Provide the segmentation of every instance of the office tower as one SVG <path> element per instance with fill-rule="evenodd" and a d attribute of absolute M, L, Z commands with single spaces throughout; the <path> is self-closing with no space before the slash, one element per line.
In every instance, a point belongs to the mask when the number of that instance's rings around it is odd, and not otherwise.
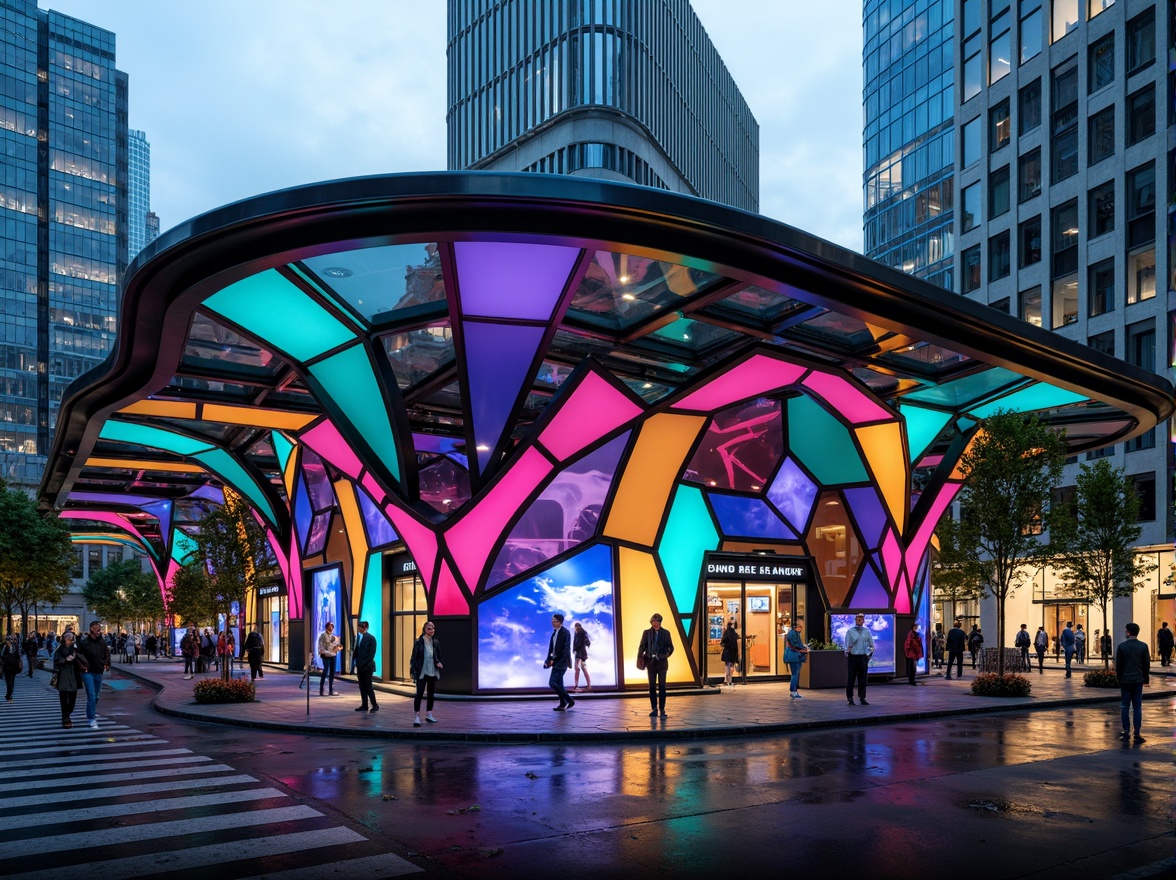
<path fill-rule="evenodd" d="M 687 0 L 644 0 L 638 3 L 609 0 L 588 4 L 572 0 L 450 0 L 448 7 L 448 168 L 453 169 L 548 172 L 627 181 L 694 195 L 753 211 L 758 209 L 758 124 Z"/>
<path fill-rule="evenodd" d="M 154 218 L 154 233 L 151 228 L 150 218 L 155 216 L 150 211 L 150 144 L 144 131 L 130 130 L 128 134 L 128 176 L 127 180 L 128 216 L 127 230 L 128 244 L 128 262 L 158 235 L 158 217 Z"/>
<path fill-rule="evenodd" d="M 953 288 L 954 85 L 954 0 L 914 0 L 898 5 L 888 0 L 866 0 L 863 21 L 864 199 L 864 252 L 869 257 L 948 289 Z"/>
<path fill-rule="evenodd" d="M 955 289 L 960 293 L 1169 378 L 1173 373 L 1173 325 L 1168 309 L 1173 293 L 1173 207 L 1157 211 L 1157 192 L 1174 192 L 1173 87 L 1165 60 L 1173 51 L 1172 8 L 1168 3 L 1122 0 L 962 0 L 954 29 L 956 142 L 954 150 L 956 266 Z M 1173 485 L 1169 423 L 1133 440 L 1090 453 L 1067 466 L 1060 497 L 1072 492 L 1079 465 L 1104 456 L 1131 477 L 1141 497 L 1140 548 L 1157 567 L 1147 585 L 1116 614 L 1129 615 L 1131 600 L 1147 636 L 1148 602 L 1176 612 L 1173 572 Z M 1048 571 L 1037 579 L 1031 594 L 1051 635 L 1070 617 L 1079 620 L 1088 610 L 1068 601 Z M 867 49 L 865 68 L 867 118 L 871 117 L 871 37 L 887 13 L 897 22 L 896 3 L 866 2 Z M 901 2 L 902 21 L 917 22 L 936 5 L 925 0 Z M 891 56 L 920 28 L 898 30 L 897 23 L 889 32 Z M 890 90 L 891 116 L 907 91 Z M 1089 630 L 1113 622 L 1087 619 Z M 871 221 L 867 173 L 867 231 Z"/>
<path fill-rule="evenodd" d="M 3 166 L 0 271 L 0 408 L 0 476 L 10 485 L 34 488 L 39 483 L 62 392 L 68 383 L 101 362 L 110 351 L 116 326 L 119 271 L 126 263 L 125 241 L 120 243 L 118 217 L 125 210 L 126 120 L 126 78 L 115 70 L 115 37 L 108 31 L 52 11 L 39 11 L 34 0 L 7 0 L 0 8 L 0 69 L 5 88 L 0 113 Z"/>

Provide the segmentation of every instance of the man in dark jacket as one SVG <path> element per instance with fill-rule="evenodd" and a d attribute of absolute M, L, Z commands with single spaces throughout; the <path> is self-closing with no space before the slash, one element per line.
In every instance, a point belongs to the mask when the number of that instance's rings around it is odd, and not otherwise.
<path fill-rule="evenodd" d="M 1145 741 L 1141 734 L 1142 713 L 1141 709 L 1142 691 L 1144 685 L 1150 682 L 1150 648 L 1137 638 L 1141 628 L 1135 623 L 1128 623 L 1125 627 L 1127 639 L 1118 645 L 1115 654 L 1115 673 L 1121 689 L 1121 711 L 1122 731 L 1119 739 L 1126 741 L 1130 738 L 1132 720 L 1134 727 L 1134 743 L 1141 743 Z"/>
<path fill-rule="evenodd" d="M 88 632 L 79 639 L 77 644 L 78 652 L 85 658 L 87 669 L 82 674 L 82 679 L 87 695 L 86 717 L 90 727 L 96 729 L 98 725 L 96 713 L 96 707 L 100 694 L 103 676 L 110 664 L 110 650 L 101 633 L 101 621 L 96 620 L 90 623 Z"/>
<path fill-rule="evenodd" d="M 948 633 L 946 639 L 946 647 L 948 654 L 946 680 L 950 680 L 952 676 L 951 670 L 953 662 L 957 664 L 957 677 L 962 678 L 963 660 L 963 655 L 967 645 L 967 638 L 961 626 L 961 621 L 957 620 L 953 623 L 953 627 Z"/>
<path fill-rule="evenodd" d="M 357 626 L 358 632 L 354 652 L 361 705 L 354 710 L 373 713 L 379 710 L 372 682 L 375 670 L 375 659 L 377 651 L 377 639 L 368 632 L 370 623 L 361 620 Z"/>
<path fill-rule="evenodd" d="M 1157 636 L 1157 645 L 1160 656 L 1160 662 L 1162 667 L 1167 667 L 1171 665 L 1171 658 L 1173 653 L 1174 639 L 1173 632 L 1169 627 L 1168 621 L 1163 621 Z"/>
<path fill-rule="evenodd" d="M 564 683 L 564 675 L 572 664 L 571 645 L 571 638 L 567 629 L 563 626 L 564 616 L 558 612 L 552 616 L 553 633 L 549 643 L 549 651 L 544 663 L 544 668 L 550 668 L 549 685 L 559 697 L 558 707 L 553 707 L 553 711 L 564 711 L 575 706 L 575 700 L 567 693 Z"/>
<path fill-rule="evenodd" d="M 34 673 L 37 663 L 38 644 L 35 633 L 30 632 L 22 644 L 22 649 L 28 661 L 28 677 L 34 677 Z"/>

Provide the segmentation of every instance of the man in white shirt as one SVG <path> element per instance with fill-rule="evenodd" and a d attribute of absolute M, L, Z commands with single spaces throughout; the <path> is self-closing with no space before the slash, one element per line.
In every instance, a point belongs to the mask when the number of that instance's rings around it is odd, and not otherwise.
<path fill-rule="evenodd" d="M 864 614 L 856 614 L 855 625 L 846 631 L 845 640 L 845 652 L 847 659 L 847 681 L 846 692 L 849 705 L 854 705 L 853 692 L 856 679 L 858 696 L 861 706 L 869 705 L 866 699 L 866 691 L 869 660 L 875 649 L 874 639 L 871 631 L 864 626 Z"/>

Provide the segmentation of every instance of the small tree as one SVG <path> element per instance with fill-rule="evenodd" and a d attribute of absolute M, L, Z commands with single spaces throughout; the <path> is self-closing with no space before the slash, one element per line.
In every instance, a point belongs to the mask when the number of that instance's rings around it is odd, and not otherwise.
<path fill-rule="evenodd" d="M 110 563 L 104 568 L 93 572 L 81 592 L 87 604 L 102 618 L 117 623 L 121 629 L 124 622 L 137 620 L 154 619 L 162 613 L 162 599 L 156 577 L 142 570 L 141 563 L 136 559 L 127 559 Z"/>
<path fill-rule="evenodd" d="M 57 605 L 63 598 L 73 565 L 74 555 L 68 530 L 57 516 L 40 514 L 29 496 L 18 490 L 10 490 L 0 482 L 0 607 L 4 608 L 6 628 L 12 630 L 14 611 L 20 610 L 23 630 L 28 631 L 28 612 L 38 604 Z"/>
<path fill-rule="evenodd" d="M 168 606 L 171 613 L 175 615 L 186 623 L 196 622 L 207 622 L 215 617 L 212 599 L 213 588 L 204 562 L 198 559 L 179 567 L 173 576 Z"/>
<path fill-rule="evenodd" d="M 1143 530 L 1138 524 L 1139 501 L 1135 487 L 1122 468 L 1114 468 L 1107 460 L 1100 460 L 1092 467 L 1083 464 L 1076 481 L 1073 507 L 1056 513 L 1051 524 L 1051 542 L 1059 548 L 1056 568 L 1062 583 L 1059 590 L 1079 601 L 1099 606 L 1104 622 L 1109 621 L 1108 608 L 1113 598 L 1131 595 L 1158 566 L 1133 551 Z M 1109 657 L 1104 657 L 1104 666 L 1109 665 Z"/>
<path fill-rule="evenodd" d="M 973 578 L 985 595 L 995 598 L 997 614 L 997 646 L 1004 646 L 1005 602 L 1024 581 L 1027 564 L 1038 564 L 1046 550 L 1037 537 L 1048 519 L 1048 497 L 1060 481 L 1065 457 L 1064 439 L 1035 416 L 999 411 L 985 420 L 978 435 L 961 458 L 960 469 L 964 479 L 957 542 L 960 576 Z M 998 675 L 1004 675 L 1003 651 L 998 651 Z"/>

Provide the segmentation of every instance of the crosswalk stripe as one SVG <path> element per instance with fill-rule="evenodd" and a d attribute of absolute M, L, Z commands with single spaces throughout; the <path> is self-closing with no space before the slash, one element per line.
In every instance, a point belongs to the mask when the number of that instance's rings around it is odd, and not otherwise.
<path fill-rule="evenodd" d="M 131 781 L 141 779 L 158 779 L 162 777 L 180 776 L 198 773 L 221 772 L 232 772 L 234 768 L 221 764 L 188 767 L 180 767 L 147 772 L 116 773 L 89 775 L 79 775 L 66 779 L 45 780 L 39 783 L 39 787 L 93 786 L 118 781 Z M 0 792 L 25 790 L 28 786 L 23 782 L 0 784 Z"/>
<path fill-rule="evenodd" d="M 192 755 L 191 749 L 183 748 L 166 749 L 123 753 L 117 756 L 131 758 Z M 87 763 L 95 760 L 95 756 L 66 755 L 68 756 L 42 757 L 38 760 L 38 766 L 63 765 L 82 763 Z M 0 775 L 11 769 L 20 768 L 24 770 L 27 766 L 27 760 L 15 761 L 0 762 Z M 106 758 L 115 757 L 107 755 Z"/>
<path fill-rule="evenodd" d="M 78 787 L 72 790 L 59 792 L 44 792 L 29 796 L 0 799 L 0 809 L 34 807 L 44 803 L 83 802 L 91 800 L 125 797 L 175 791 L 177 783 L 173 781 L 126 786 L 114 786 L 90 789 Z M 184 786 L 189 789 L 196 788 L 216 788 L 244 783 L 258 783 L 257 778 L 244 774 L 239 774 L 234 776 L 184 780 Z"/>
<path fill-rule="evenodd" d="M 360 877 L 370 880 L 378 878 L 396 877 L 414 873 L 421 873 L 423 869 L 393 854 L 386 853 L 378 855 L 358 858 L 344 862 L 331 864 L 332 873 L 342 877 Z M 285 871 L 255 875 L 241 880 L 305 880 L 309 871 L 304 867 Z"/>
<path fill-rule="evenodd" d="M 4 818 L 2 826 L 3 830 L 39 827 L 108 818 L 114 809 L 120 817 L 137 814 L 158 812 L 289 797 L 276 789 L 260 789 L 142 801 L 137 803 L 119 804 L 115 809 L 108 805 L 68 810 L 49 810 L 42 812 L 27 812 Z"/>
<path fill-rule="evenodd" d="M 22 778 L 26 780 L 63 774 L 75 774 L 75 779 L 78 774 L 89 774 L 101 771 L 123 768 L 139 768 L 163 764 L 178 765 L 212 761 L 212 759 L 204 756 L 173 757 L 169 756 L 153 759 L 131 760 L 118 760 L 112 763 L 102 764 L 90 764 L 83 768 L 72 767 L 45 767 L 22 771 Z M 121 756 L 106 756 L 114 758 L 121 758 Z"/>
<path fill-rule="evenodd" d="M 85 870 L 88 875 L 117 877 L 123 880 L 130 878 L 172 873 L 193 868 L 204 868 L 245 859 L 269 857 L 319 848 L 366 841 L 361 835 L 343 826 L 315 831 L 299 832 L 235 841 L 232 847 L 214 844 L 148 855 L 120 858 L 85 864 Z M 7 880 L 59 880 L 66 869 L 58 866 L 30 872 L 7 875 Z M 335 866 L 343 867 L 347 863 L 335 862 Z"/>
<path fill-rule="evenodd" d="M 165 740 L 154 738 L 150 740 L 136 740 L 130 741 L 116 740 L 94 743 L 88 742 L 77 745 L 71 744 L 64 744 L 59 747 L 74 752 L 97 750 L 105 750 L 119 748 L 125 748 L 129 746 L 145 746 L 154 743 L 166 744 Z M 49 748 L 41 745 L 38 750 L 32 752 L 26 748 L 22 753 L 28 756 L 42 753 Z"/>

